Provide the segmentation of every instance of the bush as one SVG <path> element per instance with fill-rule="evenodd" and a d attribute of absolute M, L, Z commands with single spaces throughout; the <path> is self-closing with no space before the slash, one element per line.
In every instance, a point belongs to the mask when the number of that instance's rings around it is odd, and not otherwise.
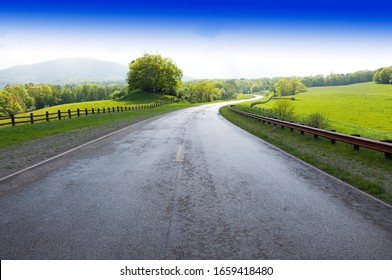
<path fill-rule="evenodd" d="M 292 100 L 288 99 L 278 99 L 280 100 L 276 100 L 273 106 L 273 111 L 276 117 L 282 120 L 288 120 L 292 121 L 294 120 L 295 112 L 295 107 Z"/>
<path fill-rule="evenodd" d="M 329 120 L 328 119 L 325 114 L 317 112 L 315 113 L 310 114 L 305 121 L 306 125 L 317 128 L 325 129 L 328 125 Z"/>

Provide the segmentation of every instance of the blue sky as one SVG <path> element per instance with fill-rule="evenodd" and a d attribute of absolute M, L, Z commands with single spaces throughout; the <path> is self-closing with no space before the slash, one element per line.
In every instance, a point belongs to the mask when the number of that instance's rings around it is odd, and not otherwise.
<path fill-rule="evenodd" d="M 24 1 L 0 3 L 0 69 L 20 64 L 26 64 L 65 57 L 88 57 L 126 64 L 145 53 L 158 53 L 175 61 L 187 76 L 198 78 L 248 78 L 341 73 L 392 65 L 392 1 L 306 1 L 256 1 L 252 0 L 232 1 L 151 1 L 98 0 L 94 1 Z"/>

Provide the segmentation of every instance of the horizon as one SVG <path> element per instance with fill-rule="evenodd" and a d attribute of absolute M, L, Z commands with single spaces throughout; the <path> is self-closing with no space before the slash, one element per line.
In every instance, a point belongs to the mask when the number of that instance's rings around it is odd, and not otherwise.
<path fill-rule="evenodd" d="M 189 1 L 185 3 L 174 1 L 163 3 L 152 0 L 136 3 L 120 0 L 113 0 L 108 3 L 104 1 L 62 2 L 51 3 L 46 1 L 22 1 L 17 4 L 4 3 L 0 12 L 0 71 L 18 65 L 25 65 L 65 58 L 88 58 L 119 63 L 125 66 L 145 53 L 158 54 L 172 59 L 186 76 L 198 79 L 216 79 L 305 76 L 326 75 L 333 73 L 349 73 L 362 70 L 374 70 L 392 65 L 392 53 L 390 49 L 392 42 L 392 19 L 388 11 L 392 3 L 380 1 L 378 7 L 368 6 L 363 3 L 330 1 L 326 3 L 314 3 L 306 0 L 276 4 L 260 1 L 246 0 L 228 4 L 223 1 Z"/>
<path fill-rule="evenodd" d="M 24 64 L 15 65 L 5 69 L 0 69 L 0 72 L 4 70 L 7 70 L 16 67 L 20 67 L 33 65 L 62 60 L 67 60 L 78 59 L 83 60 L 83 59 L 100 61 L 105 62 L 118 64 L 120 65 L 128 68 L 128 65 L 121 64 L 121 63 L 93 58 L 85 57 L 65 57 L 61 58 L 58 58 L 49 60 L 41 61 L 36 63 Z M 222 78 L 218 77 L 204 78 L 192 77 L 187 75 L 183 73 L 183 79 L 184 77 L 191 80 L 214 80 L 237 79 L 247 79 L 247 80 L 267 78 L 273 79 L 274 78 L 296 78 L 307 77 L 305 76 L 300 76 L 296 75 L 290 76 L 263 76 L 252 78 L 245 77 L 237 78 Z M 326 74 L 320 74 L 322 73 L 311 75 L 306 75 L 309 76 L 317 76 L 321 75 L 325 77 L 326 77 L 331 74 L 348 74 L 360 71 L 375 71 L 380 68 L 384 67 L 388 67 L 386 66 L 381 66 L 374 69 L 358 69 L 351 72 L 333 72 Z"/>

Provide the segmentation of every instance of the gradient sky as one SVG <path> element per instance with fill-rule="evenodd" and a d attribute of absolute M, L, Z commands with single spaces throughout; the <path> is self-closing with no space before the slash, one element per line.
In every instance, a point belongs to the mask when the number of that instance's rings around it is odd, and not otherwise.
<path fill-rule="evenodd" d="M 392 65 L 392 1 L 295 1 L 258 1 L 252 0 L 230 1 L 127 1 L 121 0 L 69 1 L 8 1 L 0 4 L 0 70 L 16 65 L 33 63 L 65 57 L 86 57 L 117 62 L 125 65 L 146 53 L 157 53 L 170 58 L 182 69 L 185 75 L 196 78 L 249 78 L 283 76 L 298 76 L 349 72 L 366 69 L 374 70 L 380 67 Z"/>

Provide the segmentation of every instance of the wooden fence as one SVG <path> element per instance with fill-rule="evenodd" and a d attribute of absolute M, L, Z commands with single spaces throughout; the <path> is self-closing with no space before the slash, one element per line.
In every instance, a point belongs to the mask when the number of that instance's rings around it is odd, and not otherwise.
<path fill-rule="evenodd" d="M 112 113 L 127 111 L 139 110 L 152 109 L 156 107 L 173 103 L 173 101 L 162 101 L 162 102 L 144 105 L 124 106 L 111 107 L 103 108 L 80 109 L 63 111 L 58 110 L 57 112 L 49 113 L 47 110 L 45 114 L 38 114 L 30 113 L 30 115 L 22 116 L 16 116 L 12 114 L 8 117 L 0 117 L 0 126 L 4 126 L 9 125 L 14 126 L 18 124 L 24 124 L 28 123 L 33 124 L 36 122 L 45 121 L 66 119 L 66 118 L 70 119 L 73 117 L 78 117 L 90 115 Z"/>

